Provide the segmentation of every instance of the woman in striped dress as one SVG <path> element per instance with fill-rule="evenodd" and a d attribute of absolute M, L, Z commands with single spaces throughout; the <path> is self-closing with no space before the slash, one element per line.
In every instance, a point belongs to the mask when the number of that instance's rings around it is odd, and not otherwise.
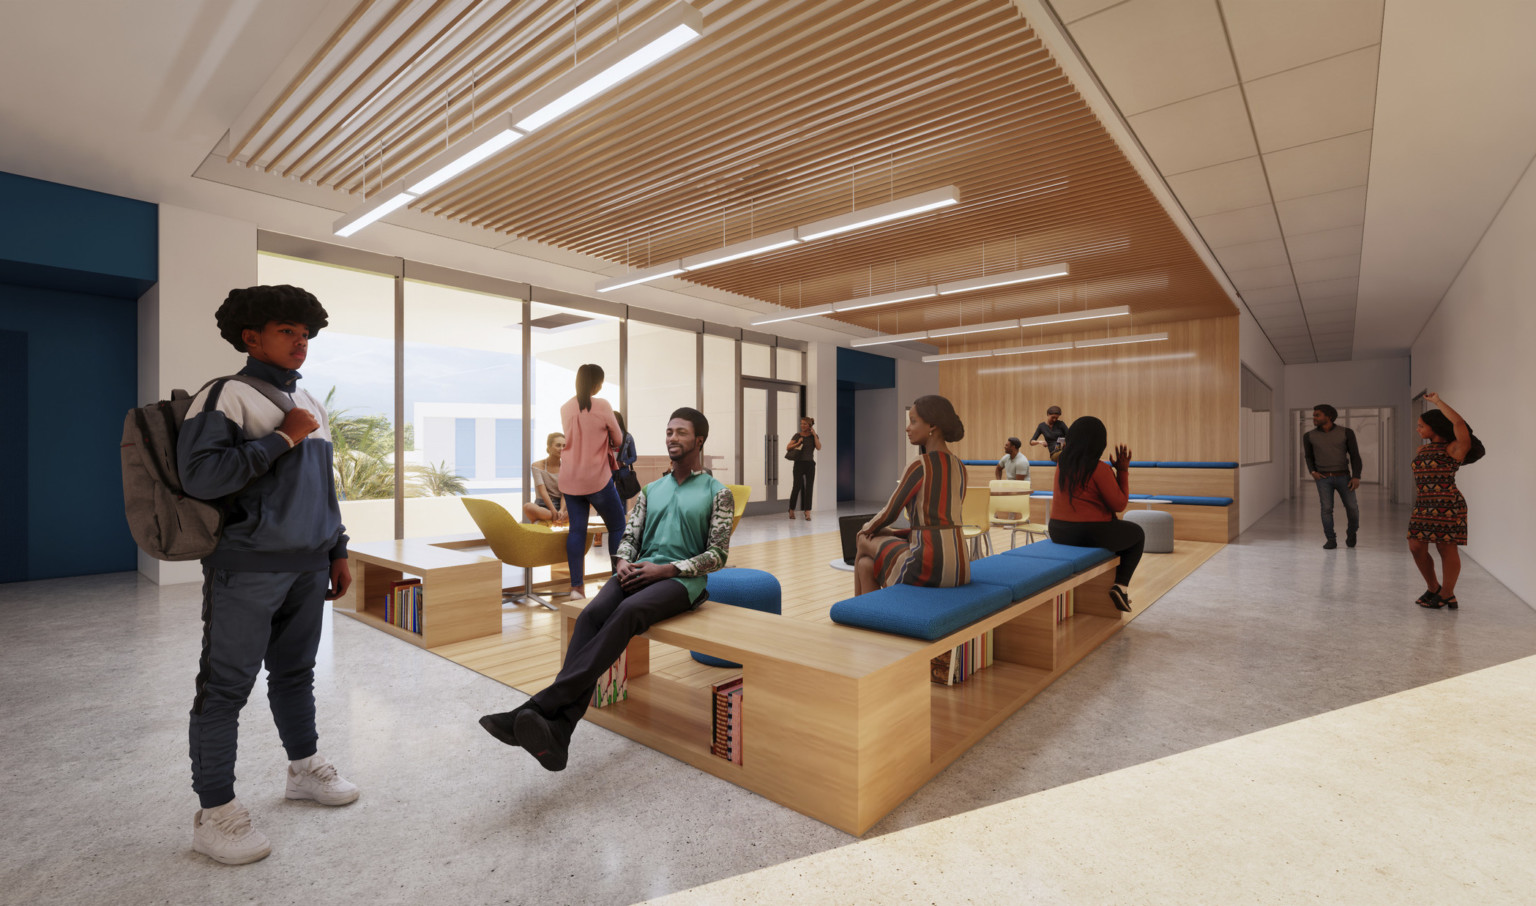
<path fill-rule="evenodd" d="M 1456 485 L 1455 476 L 1460 467 L 1481 458 L 1485 451 L 1461 416 L 1442 401 L 1436 393 L 1425 393 L 1425 400 L 1439 408 L 1421 414 L 1416 426 L 1419 435 L 1427 441 L 1419 449 L 1412 462 L 1416 492 L 1407 538 L 1411 554 L 1427 585 L 1427 591 L 1415 601 L 1422 607 L 1458 609 L 1455 586 L 1460 570 L 1459 546 L 1467 544 L 1467 509 L 1465 500 Z M 1434 560 L 1428 551 L 1432 543 L 1441 556 L 1442 576 L 1437 582 Z"/>
<path fill-rule="evenodd" d="M 855 564 L 855 595 L 859 595 L 897 583 L 934 587 L 950 587 L 969 583 L 969 564 L 960 519 L 965 483 L 965 464 L 947 446 L 963 438 L 964 426 L 946 397 L 926 396 L 918 398 L 908 412 L 907 438 L 922 451 L 909 467 L 885 507 L 858 532 L 858 554 Z M 890 527 L 904 511 L 911 528 L 895 529 Z"/>

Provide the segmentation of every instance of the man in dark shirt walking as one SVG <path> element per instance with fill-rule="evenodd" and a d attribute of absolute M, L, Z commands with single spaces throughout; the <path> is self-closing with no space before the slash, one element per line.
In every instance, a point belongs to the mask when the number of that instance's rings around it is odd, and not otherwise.
<path fill-rule="evenodd" d="M 1359 524 L 1359 508 L 1355 492 L 1360 483 L 1363 465 L 1355 433 L 1349 428 L 1336 426 L 1337 410 L 1329 404 L 1320 404 L 1313 409 L 1314 429 L 1303 436 L 1304 457 L 1309 471 L 1315 480 L 1321 506 L 1321 517 L 1326 540 L 1324 548 L 1330 550 L 1337 548 L 1333 514 L 1333 492 L 1337 491 L 1348 516 L 1346 542 L 1349 548 L 1356 547 Z"/>

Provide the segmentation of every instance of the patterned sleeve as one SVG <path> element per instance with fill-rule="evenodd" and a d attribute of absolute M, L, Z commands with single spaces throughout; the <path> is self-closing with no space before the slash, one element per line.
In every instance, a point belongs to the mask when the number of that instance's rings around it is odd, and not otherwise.
<path fill-rule="evenodd" d="M 618 559 L 634 563 L 639 555 L 639 548 L 644 529 L 647 495 L 642 488 L 642 492 L 636 495 L 626 523 L 626 527 L 615 555 Z"/>
<path fill-rule="evenodd" d="M 863 526 L 863 531 L 877 531 L 895 522 L 910 500 L 918 493 L 922 478 L 923 457 L 919 456 L 908 468 L 897 488 L 888 501 L 884 508 Z"/>
<path fill-rule="evenodd" d="M 709 546 L 705 551 L 691 558 L 673 563 L 680 576 L 691 577 L 701 576 L 725 567 L 727 559 L 735 507 L 733 495 L 729 488 L 724 487 L 714 496 L 710 519 Z"/>

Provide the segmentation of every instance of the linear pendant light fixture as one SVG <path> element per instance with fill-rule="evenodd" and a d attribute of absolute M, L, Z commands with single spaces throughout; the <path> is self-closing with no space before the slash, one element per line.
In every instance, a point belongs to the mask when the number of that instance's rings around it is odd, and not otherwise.
<path fill-rule="evenodd" d="M 942 295 L 998 286 L 1003 286 L 1066 275 L 1070 273 L 1069 264 L 1063 263 L 988 275 L 924 287 L 832 303 L 832 312 L 842 312 Z M 981 328 L 987 330 L 1018 326 L 1030 326 L 1037 323 L 1053 323 L 1057 320 L 1071 320 L 1083 317 L 1100 317 L 1108 315 L 1086 315 L 1079 313 L 1074 317 L 1048 320 L 1028 319 L 1023 322 L 997 322 L 996 326 Z M 818 314 L 826 313 L 803 308 L 796 314 L 752 322 L 754 326 Z M 955 335 L 935 333 L 931 336 Z M 969 329 L 961 332 L 974 332 Z"/>
<path fill-rule="evenodd" d="M 1020 270 L 992 274 L 940 284 L 937 289 L 941 295 L 972 291 L 1067 275 L 1071 272 L 1067 263 L 1061 263 Z"/>
<path fill-rule="evenodd" d="M 863 347 L 916 340 L 933 339 L 999 330 L 1032 327 L 1083 320 L 1131 315 L 1129 307 L 1124 305 L 1105 308 L 1076 311 L 1026 318 L 926 330 L 911 333 L 882 335 L 852 340 L 850 346 Z"/>
<path fill-rule="evenodd" d="M 677 0 L 666 9 L 534 92 L 507 113 L 469 134 L 412 172 L 399 187 L 392 187 L 336 221 L 332 229 L 337 235 L 348 236 L 502 151 L 517 140 L 648 67 L 703 33 L 702 12 L 683 0 Z"/>
<path fill-rule="evenodd" d="M 1025 346 L 930 355 L 923 356 L 922 361 L 926 363 L 935 363 L 983 357 L 1016 355 L 1075 348 L 1086 348 L 1167 340 L 1169 335 L 1165 332 L 1060 342 Z"/>
<path fill-rule="evenodd" d="M 794 228 L 777 232 L 688 257 L 673 263 L 678 270 L 691 271 L 772 251 L 815 239 L 919 214 L 959 203 L 959 190 L 954 185 L 942 188 Z M 847 302 L 848 308 L 838 307 L 821 310 L 801 309 L 795 314 L 752 322 L 754 326 L 872 305 L 925 297 L 935 294 L 933 287 L 887 294 L 891 299 L 878 302 L 872 297 Z M 633 272 L 597 285 L 597 291 L 604 292 L 646 281 L 633 279 L 639 272 Z M 844 222 L 835 229 L 830 228 L 834 221 Z M 655 279 L 669 274 L 658 274 L 644 279 Z"/>

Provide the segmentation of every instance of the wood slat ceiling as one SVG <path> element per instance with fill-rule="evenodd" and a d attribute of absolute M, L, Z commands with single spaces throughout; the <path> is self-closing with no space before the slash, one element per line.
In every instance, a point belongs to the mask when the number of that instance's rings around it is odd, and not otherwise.
<path fill-rule="evenodd" d="M 707 33 L 682 51 L 536 132 L 493 161 L 422 197 L 412 207 L 440 217 L 612 261 L 639 268 L 936 187 L 958 185 L 962 202 L 952 209 L 685 275 L 695 283 L 795 307 L 1064 260 L 1073 268 L 1069 278 L 839 315 L 844 322 L 894 332 L 1046 313 L 1061 308 L 1129 304 L 1138 323 L 1233 314 L 1234 307 L 1009 0 L 698 0 Z M 230 161 L 362 197 L 400 178 L 468 130 L 514 105 L 584 56 L 665 7 L 668 0 L 584 3 L 573 18 L 571 0 L 535 0 L 514 4 L 473 0 L 364 0 L 273 104 L 232 140 Z"/>

